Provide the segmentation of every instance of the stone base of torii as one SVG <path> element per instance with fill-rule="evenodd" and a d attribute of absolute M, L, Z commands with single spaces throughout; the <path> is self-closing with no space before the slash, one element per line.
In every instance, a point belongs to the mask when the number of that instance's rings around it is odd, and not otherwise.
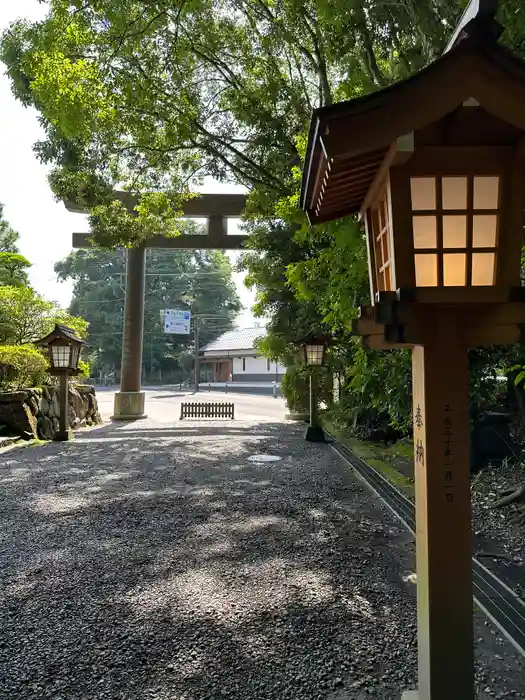
<path fill-rule="evenodd" d="M 190 200 L 183 207 L 183 217 L 207 219 L 207 233 L 203 235 L 182 235 L 170 238 L 156 236 L 149 239 L 141 246 L 129 249 L 127 255 L 124 320 L 120 382 L 120 391 L 115 394 L 113 420 L 135 420 L 146 417 L 145 410 L 145 394 L 141 388 L 144 318 L 146 248 L 240 250 L 246 239 L 245 235 L 227 235 L 227 218 L 240 218 L 245 207 L 246 196 L 238 194 L 203 194 L 198 197 Z M 91 247 L 89 233 L 73 233 L 73 248 Z M 117 193 L 120 198 L 131 213 L 137 201 L 136 197 L 127 193 Z M 64 202 L 67 210 L 74 213 L 86 213 L 83 208 L 72 202 Z"/>

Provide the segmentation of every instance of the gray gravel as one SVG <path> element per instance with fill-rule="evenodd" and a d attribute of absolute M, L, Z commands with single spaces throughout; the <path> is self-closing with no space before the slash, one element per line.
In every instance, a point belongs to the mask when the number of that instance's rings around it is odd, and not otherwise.
<path fill-rule="evenodd" d="M 523 503 L 515 504 L 499 509 L 492 508 L 492 503 L 499 498 L 499 490 L 519 487 L 525 480 L 525 470 L 522 462 L 510 461 L 504 465 L 488 466 L 473 478 L 472 490 L 473 527 L 475 542 L 475 555 L 491 553 L 503 554 L 502 558 L 482 558 L 482 562 L 508 583 L 520 596 L 525 598 L 525 525 L 510 524 L 510 521 L 517 515 L 519 507 L 523 507 Z"/>
<path fill-rule="evenodd" d="M 224 697 L 236 700 L 355 700 L 368 697 L 399 700 L 400 690 L 415 686 L 415 589 L 409 578 L 414 568 L 412 539 L 327 447 L 305 444 L 296 426 L 267 423 L 247 428 L 237 423 L 205 427 L 187 424 L 181 430 L 158 430 L 147 421 L 116 430 L 109 428 L 85 434 L 75 443 L 15 450 L 0 456 L 1 586 L 0 698 L 21 700 L 105 700 L 216 700 Z M 479 620 L 477 634 L 482 648 L 479 697 L 522 697 L 519 678 L 514 682 L 516 659 L 497 635 Z M 247 458 L 260 453 L 281 456 L 278 462 L 249 462 Z"/>

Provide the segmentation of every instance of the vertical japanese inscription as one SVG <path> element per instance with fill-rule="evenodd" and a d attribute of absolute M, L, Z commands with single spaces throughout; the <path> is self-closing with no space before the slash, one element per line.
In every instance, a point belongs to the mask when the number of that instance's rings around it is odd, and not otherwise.
<path fill-rule="evenodd" d="M 419 428 L 423 427 L 423 421 L 421 408 L 419 404 L 418 404 L 416 408 L 416 410 L 414 418 L 414 423 L 417 428 Z"/>
<path fill-rule="evenodd" d="M 420 432 L 424 425 L 422 411 L 419 402 L 415 410 L 414 419 L 414 431 L 416 439 L 415 442 L 415 458 L 416 464 L 419 464 L 424 467 L 425 465 L 425 452 L 424 441 L 419 436 Z"/>

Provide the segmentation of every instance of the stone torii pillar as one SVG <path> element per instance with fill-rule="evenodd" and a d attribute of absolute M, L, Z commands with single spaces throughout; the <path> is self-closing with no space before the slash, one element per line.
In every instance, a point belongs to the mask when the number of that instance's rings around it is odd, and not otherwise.
<path fill-rule="evenodd" d="M 161 236 L 155 236 L 149 239 L 141 246 L 127 250 L 127 257 L 124 319 L 120 389 L 115 395 L 113 420 L 136 420 L 145 417 L 145 396 L 141 386 L 144 318 L 146 248 L 240 250 L 247 237 L 239 234 L 227 235 L 227 219 L 240 217 L 245 207 L 246 197 L 240 194 L 203 194 L 186 202 L 183 208 L 183 216 L 189 218 L 204 218 L 208 219 L 206 235 L 194 234 L 168 238 Z M 73 248 L 91 248 L 90 233 L 73 233 Z M 117 192 L 116 195 L 131 213 L 138 201 L 136 196 L 125 192 Z M 75 213 L 86 213 L 84 209 L 75 203 L 67 201 L 65 205 L 68 211 Z"/>

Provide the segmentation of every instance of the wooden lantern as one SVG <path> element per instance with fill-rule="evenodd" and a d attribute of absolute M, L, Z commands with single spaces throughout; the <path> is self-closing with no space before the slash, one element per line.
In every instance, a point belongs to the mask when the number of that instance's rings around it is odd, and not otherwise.
<path fill-rule="evenodd" d="M 322 366 L 325 362 L 327 346 L 327 342 L 325 338 L 317 337 L 312 337 L 305 340 L 301 345 L 303 356 L 304 364 L 308 366 Z"/>
<path fill-rule="evenodd" d="M 525 203 L 525 64 L 497 42 L 501 28 L 494 19 L 497 3 L 493 0 L 472 0 L 444 55 L 421 72 L 393 86 L 358 99 L 317 109 L 312 119 L 300 201 L 312 225 L 355 213 L 363 220 L 368 251 L 371 304 L 362 307 L 353 328 L 369 348 L 411 347 L 412 353 L 414 449 L 418 602 L 418 690 L 404 696 L 421 700 L 474 700 L 474 679 L 472 615 L 472 551 L 469 466 L 468 347 L 521 341 L 525 318 L 525 297 L 520 279 Z"/>
<path fill-rule="evenodd" d="M 55 375 L 60 375 L 64 374 L 75 375 L 79 373 L 78 363 L 79 363 L 81 350 L 87 343 L 79 338 L 73 329 L 60 324 L 56 324 L 52 332 L 43 338 L 35 342 L 35 344 L 47 350 L 50 364 L 49 373 Z"/>
<path fill-rule="evenodd" d="M 472 345 L 516 341 L 521 337 L 517 324 L 522 321 L 521 312 L 502 314 L 501 304 L 523 298 L 520 286 L 521 251 L 525 204 L 525 64 L 494 40 L 500 31 L 494 21 L 476 21 L 462 32 L 462 41 L 434 63 L 411 78 L 370 95 L 316 110 L 313 117 L 302 190 L 302 204 L 312 225 L 350 214 L 359 214 L 364 224 L 368 251 L 372 307 L 379 302 L 399 303 L 396 311 L 364 311 L 363 316 L 382 325 L 395 326 L 398 330 L 375 328 L 371 347 L 417 344 L 420 339 L 414 309 L 427 304 L 483 305 L 483 315 L 492 315 L 496 328 L 493 334 L 465 330 L 465 341 Z M 472 327 L 479 316 L 474 308 L 467 325 Z M 398 329 L 411 325 L 404 335 Z"/>

